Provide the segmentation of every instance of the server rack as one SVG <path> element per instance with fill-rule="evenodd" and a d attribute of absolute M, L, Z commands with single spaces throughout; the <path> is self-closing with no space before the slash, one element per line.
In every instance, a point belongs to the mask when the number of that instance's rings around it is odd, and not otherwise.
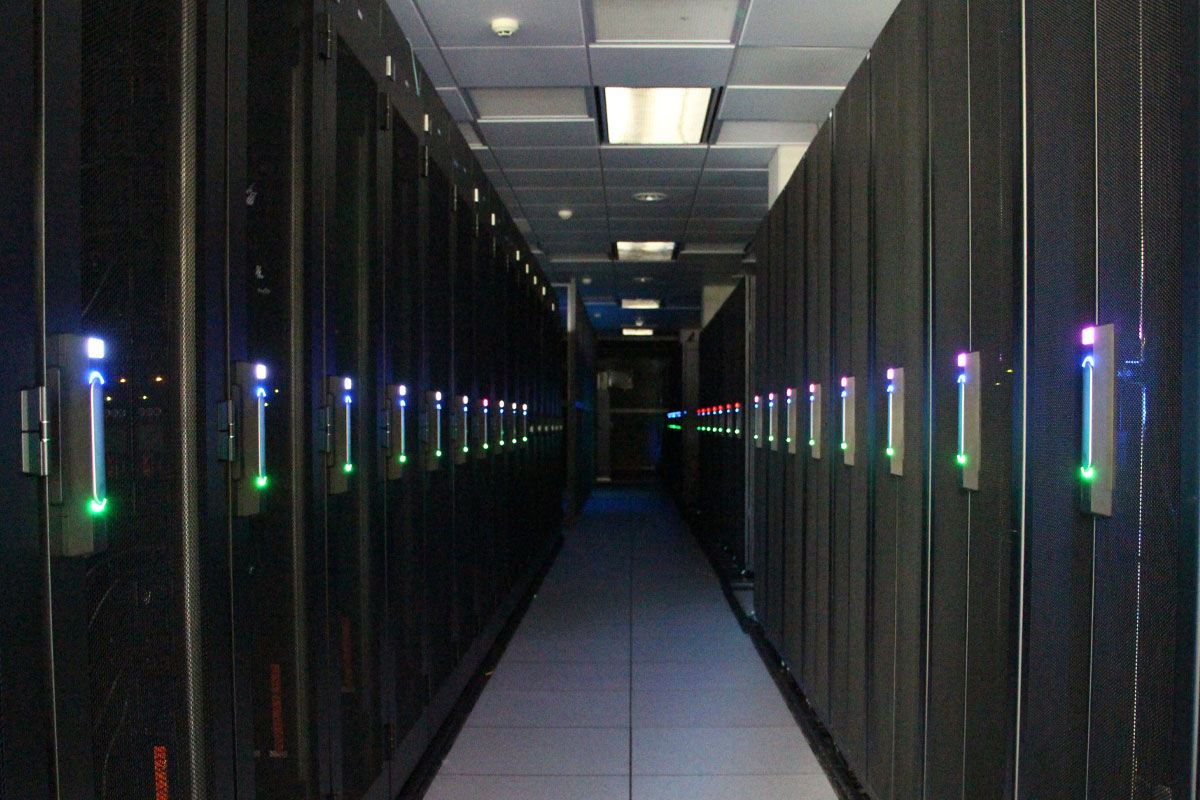
<path fill-rule="evenodd" d="M 847 397 L 821 396 L 819 421 L 833 424 L 818 441 L 840 449 L 836 464 L 808 466 L 798 498 L 806 513 L 778 534 L 772 520 L 773 472 L 769 448 L 755 446 L 747 515 L 756 519 L 756 600 L 767 640 L 784 654 L 812 708 L 872 797 L 1193 796 L 1195 754 L 1194 562 L 1193 461 L 1185 453 L 1193 427 L 1180 410 L 1195 407 L 1187 364 L 1195 328 L 1186 322 L 1195 268 L 1182 249 L 1194 232 L 1180 199 L 1191 156 L 1179 119 L 1193 107 L 1180 100 L 1185 25 L 1195 25 L 1194 12 L 1177 4 L 1113 1 L 1088 9 L 1046 1 L 954 8 L 902 2 L 806 156 L 758 237 L 753 325 L 754 385 L 764 404 L 776 377 L 771 354 L 799 346 L 810 385 L 836 381 Z M 804 333 L 777 326 L 780 246 L 803 237 L 804 303 L 788 303 L 787 316 L 805 319 Z M 802 556 L 771 570 L 775 536 L 804 541 Z M 773 221 L 803 205 L 779 238 Z M 795 270 L 787 270 L 788 294 L 795 297 Z"/>
<path fill-rule="evenodd" d="M 341 4 L 117 5 L 89 0 L 22 21 L 15 39 L 46 81 L 45 112 L 19 117 L 5 143 L 6 197 L 27 209 L 0 225 L 12 293 L 5 303 L 13 330 L 11 393 L 27 478 L 5 482 L 12 507 L 0 555 L 6 601 L 0 623 L 0 797 L 396 796 L 558 535 L 561 470 L 554 447 L 523 453 L 521 525 L 483 524 L 481 492 L 496 491 L 465 465 L 443 465 L 424 445 L 462 433 L 422 413 L 427 390 L 478 392 L 476 295 L 503 285 L 493 316 L 510 315 L 516 336 L 497 373 L 547 418 L 561 417 L 562 332 L 552 300 L 533 288 L 545 280 L 420 69 L 390 12 L 376 4 L 372 24 Z M 502 573 L 480 575 L 484 541 L 514 554 Z M 478 190 L 493 224 L 477 232 L 471 201 Z M 12 91 L 39 84 L 24 75 Z"/>

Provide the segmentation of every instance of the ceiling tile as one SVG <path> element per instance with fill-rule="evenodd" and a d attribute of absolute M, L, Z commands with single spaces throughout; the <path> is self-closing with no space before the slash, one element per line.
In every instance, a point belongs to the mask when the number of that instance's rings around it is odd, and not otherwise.
<path fill-rule="evenodd" d="M 575 87 L 591 85 L 586 49 L 582 47 L 494 47 L 490 48 L 443 48 L 442 52 L 459 85 L 463 87 Z"/>
<path fill-rule="evenodd" d="M 499 163 L 496 159 L 494 154 L 491 150 L 485 149 L 473 149 L 473 153 L 481 165 L 485 170 L 494 169 L 499 169 Z"/>
<path fill-rule="evenodd" d="M 651 189 L 673 187 L 695 188 L 701 175 L 698 170 L 646 170 L 606 169 L 604 173 L 604 182 L 607 187 L 627 187 L 633 189 Z"/>
<path fill-rule="evenodd" d="M 505 174 L 512 187 L 564 187 L 597 186 L 602 185 L 600 170 L 577 170 L 573 169 L 559 170 L 547 169 L 545 170 L 507 170 Z"/>
<path fill-rule="evenodd" d="M 578 168 L 600 168 L 599 150 L 594 147 L 541 148 L 527 147 L 496 148 L 494 152 L 496 158 L 504 169 Z"/>
<path fill-rule="evenodd" d="M 521 118 L 562 119 L 590 118 L 586 89 L 581 88 L 476 88 L 469 92 L 481 119 L 517 119 Z"/>
<path fill-rule="evenodd" d="M 596 41 L 661 41 L 730 42 L 739 5 L 738 0 L 656 0 L 650 3 L 643 0 L 593 0 L 592 5 Z"/>
<path fill-rule="evenodd" d="M 455 120 L 461 122 L 468 122 L 472 120 L 473 116 L 464 99 L 460 91 L 456 88 L 438 88 L 437 92 L 442 101 Z"/>
<path fill-rule="evenodd" d="M 692 209 L 692 219 L 707 218 L 730 218 L 745 219 L 757 221 L 762 219 L 768 211 L 767 203 L 727 203 L 723 204 L 705 203 L 696 203 Z"/>
<path fill-rule="evenodd" d="M 560 121 L 497 122 L 484 120 L 478 123 L 479 130 L 487 144 L 493 147 L 579 147 L 597 144 L 597 132 L 595 124 L 590 120 Z"/>
<path fill-rule="evenodd" d="M 414 53 L 435 87 L 450 87 L 455 86 L 455 81 L 439 51 L 433 48 L 415 48 Z"/>
<path fill-rule="evenodd" d="M 766 169 L 777 151 L 775 146 L 763 147 L 739 147 L 715 146 L 710 149 L 705 169 L 752 168 Z"/>
<path fill-rule="evenodd" d="M 739 44 L 746 46 L 817 46 L 870 48 L 898 4 L 898 0 L 856 0 L 850 3 L 843 0 L 755 0 L 751 5 Z"/>
<path fill-rule="evenodd" d="M 813 47 L 779 48 L 738 47 L 729 81 L 729 85 L 758 86 L 845 86 L 866 56 L 867 50 L 858 48 Z"/>
<path fill-rule="evenodd" d="M 708 148 L 702 144 L 691 146 L 664 146 L 648 147 L 626 146 L 607 146 L 599 148 L 605 169 L 679 169 L 698 168 L 703 165 Z"/>
<path fill-rule="evenodd" d="M 557 0 L 437 0 L 418 0 L 418 4 L 432 34 L 443 47 L 491 47 L 514 46 L 581 45 L 585 42 L 580 3 Z M 491 29 L 491 20 L 498 17 L 515 17 L 521 25 L 513 37 L 499 37 Z"/>
<path fill-rule="evenodd" d="M 575 203 L 594 204 L 604 203 L 604 193 L 602 188 L 597 186 L 582 188 L 526 188 L 514 190 L 523 203 L 529 203 L 535 205 L 557 205 L 561 208 L 570 206 Z"/>
<path fill-rule="evenodd" d="M 768 186 L 769 173 L 765 170 L 721 169 L 707 168 L 701 176 L 700 181 L 700 186 L 745 186 L 749 187 Z"/>
<path fill-rule="evenodd" d="M 670 213 L 676 213 L 679 208 L 688 208 L 693 203 L 696 189 L 679 187 L 670 192 L 664 200 L 650 203 L 634 201 L 631 190 L 618 187 L 607 187 L 606 192 L 611 214 L 611 209 L 616 206 L 620 206 L 639 210 L 634 216 L 652 216 L 658 213 L 666 213 L 665 209 L 670 209 Z"/>
<path fill-rule="evenodd" d="M 765 207 L 768 201 L 768 190 L 766 186 L 755 188 L 735 188 L 706 186 L 699 188 L 696 193 L 696 203 L 701 204 L 761 204 Z"/>
<path fill-rule="evenodd" d="M 387 0 L 387 5 L 392 11 L 404 34 L 414 48 L 425 48 L 434 47 L 435 43 L 429 33 L 423 19 L 411 0 Z"/>
<path fill-rule="evenodd" d="M 811 123 L 755 121 L 723 121 L 717 138 L 720 144 L 748 145 L 809 144 L 816 135 L 818 126 Z"/>
<path fill-rule="evenodd" d="M 592 45 L 589 49 L 594 84 L 601 86 L 628 87 L 717 87 L 726 84 L 734 50 L 733 45 L 713 46 L 672 47 L 637 45 Z"/>
<path fill-rule="evenodd" d="M 576 203 L 568 206 L 573 213 L 572 221 L 583 221 L 606 220 L 608 215 L 607 205 L 603 203 L 591 204 L 584 204 Z M 564 207 L 558 204 L 547 204 L 525 203 L 523 207 L 528 217 L 532 220 L 550 219 L 558 220 L 558 211 Z"/>
<path fill-rule="evenodd" d="M 724 92 L 719 115 L 724 120 L 794 121 L 819 123 L 824 121 L 843 92 L 839 89 L 815 89 L 766 87 L 762 88 L 730 87 Z"/>

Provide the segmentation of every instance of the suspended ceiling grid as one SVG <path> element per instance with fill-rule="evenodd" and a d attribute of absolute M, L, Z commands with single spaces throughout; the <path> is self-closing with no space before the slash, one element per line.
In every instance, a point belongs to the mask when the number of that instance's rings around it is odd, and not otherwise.
<path fill-rule="evenodd" d="M 896 0 L 387 0 L 442 98 L 454 115 L 515 218 L 537 248 L 544 267 L 555 282 L 577 278 L 596 327 L 612 331 L 639 318 L 659 331 L 699 325 L 702 286 L 730 282 L 742 271 L 742 253 L 768 207 L 768 167 L 779 146 L 806 146 L 895 8 Z M 707 144 L 661 146 L 608 145 L 601 141 L 596 87 L 709 87 L 720 91 Z M 613 262 L 608 254 L 615 240 L 680 242 L 682 251 L 675 261 L 654 264 Z M 664 301 L 660 311 L 621 311 L 620 298 L 651 297 Z M 517 18 L 520 28 L 508 39 L 493 34 L 490 23 L 497 17 Z M 638 203 L 632 195 L 648 190 L 668 195 L 661 203 Z"/>

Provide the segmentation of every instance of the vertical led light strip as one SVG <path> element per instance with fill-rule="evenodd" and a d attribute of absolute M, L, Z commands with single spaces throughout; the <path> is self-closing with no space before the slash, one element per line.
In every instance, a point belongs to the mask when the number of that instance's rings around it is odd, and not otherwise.
<path fill-rule="evenodd" d="M 823 421 L 822 415 L 823 409 L 822 384 L 818 383 L 811 383 L 808 388 L 810 409 L 809 420 L 809 439 L 810 455 L 815 460 L 822 459 Z"/>
<path fill-rule="evenodd" d="M 352 443 L 352 397 L 350 393 L 352 386 L 352 378 L 346 377 L 343 382 L 343 386 L 345 393 L 343 400 L 346 407 L 345 412 L 345 460 L 343 468 L 345 473 L 349 473 L 353 472 Z"/>
<path fill-rule="evenodd" d="M 266 488 L 268 481 L 266 470 L 265 414 L 266 396 L 266 389 L 262 386 L 258 386 L 255 391 L 257 402 L 257 439 L 258 471 L 255 481 L 256 488 Z"/>
<path fill-rule="evenodd" d="M 775 432 L 776 414 L 775 409 L 776 405 L 775 400 L 775 395 L 773 392 L 768 394 L 768 414 L 767 418 L 768 422 L 768 442 L 773 444 L 775 441 Z"/>
<path fill-rule="evenodd" d="M 522 404 L 522 415 L 521 420 L 522 424 L 521 439 L 523 443 L 528 442 L 528 404 Z"/>
<path fill-rule="evenodd" d="M 761 430 L 762 428 L 762 422 L 761 395 L 755 395 L 753 399 L 754 407 L 754 414 L 752 420 L 752 436 L 757 448 L 762 448 Z"/>
<path fill-rule="evenodd" d="M 888 418 L 888 444 L 886 452 L 890 462 L 890 474 L 897 476 L 903 475 L 905 455 L 905 427 L 904 423 L 905 399 L 904 370 L 900 368 L 889 368 L 887 372 Z"/>
<path fill-rule="evenodd" d="M 399 452 L 397 458 L 399 464 L 406 464 L 407 460 L 406 441 L 407 386 L 401 384 L 398 388 L 399 430 Z"/>
<path fill-rule="evenodd" d="M 741 407 L 740 403 L 734 403 L 734 436 L 741 436 L 741 422 L 740 424 Z"/>
<path fill-rule="evenodd" d="M 1080 474 L 1081 509 L 1086 513 L 1102 516 L 1111 516 L 1115 466 L 1115 363 L 1116 359 L 1114 325 L 1108 325 L 1084 328 L 1081 335 L 1082 346 L 1090 349 L 1081 361 L 1083 373 L 1081 377 L 1083 401 Z"/>
<path fill-rule="evenodd" d="M 894 397 L 896 387 L 894 381 L 896 371 L 892 368 L 888 368 L 887 373 L 888 384 L 886 388 L 887 396 L 887 444 L 886 453 L 889 458 L 893 458 L 895 454 L 894 439 Z"/>
<path fill-rule="evenodd" d="M 1093 456 L 1094 426 L 1093 414 L 1095 371 L 1095 358 L 1093 353 L 1088 353 L 1083 360 L 1082 367 L 1084 373 L 1082 385 L 1083 399 L 1083 409 L 1081 447 L 1081 477 L 1086 481 L 1092 481 L 1095 475 L 1095 468 Z M 1095 329 L 1090 327 L 1083 330 L 1081 339 L 1084 346 L 1091 347 L 1095 341 Z"/>
<path fill-rule="evenodd" d="M 517 403 L 514 401 L 510 401 L 509 406 L 510 414 L 512 417 L 510 445 L 516 446 L 517 442 L 518 423 L 517 412 Z"/>
<path fill-rule="evenodd" d="M 967 378 L 965 370 L 966 364 L 966 354 L 960 354 L 958 358 L 958 366 L 961 370 L 957 376 L 958 390 L 958 443 L 956 460 L 959 465 L 965 465 L 967 461 L 964 438 L 965 434 L 965 393 Z"/>
<path fill-rule="evenodd" d="M 489 399 L 485 398 L 482 401 L 483 427 L 483 436 L 482 449 L 486 450 L 490 449 L 490 441 L 491 432 L 489 414 L 490 410 L 489 406 L 490 404 Z"/>
<path fill-rule="evenodd" d="M 959 353 L 956 361 L 958 369 L 957 382 L 959 399 L 958 416 L 958 431 L 956 461 L 959 468 L 960 487 L 974 492 L 979 489 L 979 474 L 982 457 L 980 409 L 982 385 L 979 352 Z"/>
<path fill-rule="evenodd" d="M 848 384 L 849 380 L 846 376 L 841 379 L 841 389 L 840 393 L 841 401 L 841 433 L 840 446 L 843 451 L 848 451 L 849 446 L 847 436 L 847 416 Z"/>
<path fill-rule="evenodd" d="M 443 454 L 442 425 L 441 421 L 443 404 L 442 402 L 443 396 L 440 390 L 435 393 L 435 458 L 441 458 Z"/>
<path fill-rule="evenodd" d="M 462 413 L 462 442 L 461 453 L 469 453 L 470 448 L 468 439 L 469 433 L 469 396 L 463 394 L 462 398 L 462 405 L 461 409 Z"/>
<path fill-rule="evenodd" d="M 93 369 L 88 374 L 89 392 L 89 440 L 90 484 L 91 496 L 88 503 L 88 511 L 94 515 L 102 514 L 107 506 L 105 457 L 104 448 L 104 419 L 103 396 L 104 376 L 97 370 Z M 103 360 L 105 353 L 104 340 L 90 337 L 87 341 L 87 355 L 90 360 Z"/>

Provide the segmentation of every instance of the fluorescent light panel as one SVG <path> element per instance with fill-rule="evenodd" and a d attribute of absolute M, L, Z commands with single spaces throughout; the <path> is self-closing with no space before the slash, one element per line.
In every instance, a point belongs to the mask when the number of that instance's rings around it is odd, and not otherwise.
<path fill-rule="evenodd" d="M 637 88 L 605 87 L 605 94 L 608 140 L 610 144 L 697 144 L 701 142 L 712 92 L 711 88 Z"/>
<path fill-rule="evenodd" d="M 674 253 L 675 242 L 636 242 L 620 241 L 616 243 L 619 261 L 656 262 L 671 261 Z"/>
<path fill-rule="evenodd" d="M 622 332 L 624 336 L 653 336 L 654 332 L 653 329 L 645 328 L 623 328 Z"/>
<path fill-rule="evenodd" d="M 659 309 L 662 301 L 655 299 L 622 298 L 621 303 L 621 308 L 631 310 L 655 310 Z"/>

